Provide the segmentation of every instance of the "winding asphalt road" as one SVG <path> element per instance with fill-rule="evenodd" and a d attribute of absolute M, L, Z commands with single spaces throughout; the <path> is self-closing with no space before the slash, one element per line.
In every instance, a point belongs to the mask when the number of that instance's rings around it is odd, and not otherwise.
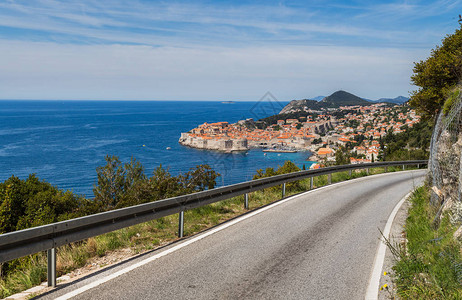
<path fill-rule="evenodd" d="M 66 297 L 73 296 L 77 299 L 364 299 L 380 237 L 379 227 L 382 231 L 394 206 L 411 190 L 422 183 L 424 171 L 407 171 L 366 177 L 329 186 L 299 195 L 234 224 L 212 234 L 205 232 L 202 239 L 200 235 L 143 256 L 59 289 L 40 298 L 47 299 L 55 298 L 62 295 Z M 98 285 L 98 280 L 119 271 L 121 275 Z M 128 272 L 123 269 L 137 263 L 142 265 Z M 172 252 L 155 259 L 163 250 Z M 189 241 L 189 245 L 182 247 L 178 246 Z M 68 294 L 79 287 L 78 293 Z M 153 260 L 148 263 L 142 261 L 147 259 Z M 92 281 L 95 286 L 90 288 Z"/>

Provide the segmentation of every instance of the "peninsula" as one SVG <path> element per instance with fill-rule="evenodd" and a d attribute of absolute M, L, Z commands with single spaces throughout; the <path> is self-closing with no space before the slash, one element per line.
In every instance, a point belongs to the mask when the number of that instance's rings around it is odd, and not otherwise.
<path fill-rule="evenodd" d="M 242 120 L 231 125 L 227 122 L 205 123 L 197 127 L 186 133 L 182 133 L 179 143 L 185 146 L 201 149 L 224 151 L 228 152 L 237 151 L 245 151 L 254 148 L 260 148 L 287 151 L 308 149 L 312 141 L 317 138 L 319 133 L 323 133 L 334 127 L 335 119 L 329 116 L 325 116 L 315 122 L 310 120 L 302 123 L 297 119 L 278 120 L 277 125 L 259 129 L 256 122 L 252 119 Z"/>
<path fill-rule="evenodd" d="M 312 100 L 293 100 L 283 108 L 279 114 L 256 121 L 252 119 L 241 120 L 233 124 L 226 122 L 204 123 L 186 133 L 182 133 L 179 141 L 180 145 L 201 149 L 229 152 L 236 151 L 246 151 L 253 148 L 260 148 L 270 151 L 291 152 L 301 150 L 308 150 L 314 153 L 313 160 L 335 160 L 335 152 L 341 147 L 347 148 L 351 154 L 351 163 L 371 162 L 379 156 L 380 146 L 379 141 L 388 133 L 400 133 L 406 128 L 411 127 L 420 121 L 420 117 L 405 104 L 398 105 L 394 103 L 368 101 L 343 91 L 338 91 L 320 101 Z"/>

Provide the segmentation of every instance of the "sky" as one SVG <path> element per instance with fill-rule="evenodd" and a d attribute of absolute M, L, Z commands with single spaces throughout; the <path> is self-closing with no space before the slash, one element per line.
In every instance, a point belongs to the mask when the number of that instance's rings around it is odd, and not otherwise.
<path fill-rule="evenodd" d="M 341 89 L 369 99 L 392 98 L 399 95 L 408 96 L 413 89 L 410 79 L 414 62 L 425 59 L 444 37 L 459 28 L 458 15 L 462 13 L 462 0 L 418 1 L 236 1 L 193 1 L 89 0 L 69 1 L 47 0 L 0 0 L 0 99 L 101 100 L 252 100 L 257 101 L 268 91 L 281 101 L 327 95 Z"/>

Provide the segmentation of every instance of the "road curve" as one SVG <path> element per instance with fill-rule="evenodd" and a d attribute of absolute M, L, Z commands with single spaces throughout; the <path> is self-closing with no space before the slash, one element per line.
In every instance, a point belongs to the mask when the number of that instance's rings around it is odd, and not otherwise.
<path fill-rule="evenodd" d="M 88 284 L 163 251 L 168 251 L 169 247 L 152 253 L 39 297 L 50 300 L 62 295 L 69 296 L 72 290 L 84 287 L 75 299 L 269 299 L 364 299 L 365 294 L 380 237 L 379 228 L 383 230 L 388 217 L 396 204 L 411 190 L 422 183 L 424 170 L 392 173 L 366 177 L 333 185 L 302 194 L 188 245 L 92 288 Z"/>

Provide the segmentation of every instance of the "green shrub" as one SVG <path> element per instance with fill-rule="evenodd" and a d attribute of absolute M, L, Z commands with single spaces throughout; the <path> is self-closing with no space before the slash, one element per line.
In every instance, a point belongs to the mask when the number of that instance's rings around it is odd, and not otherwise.
<path fill-rule="evenodd" d="M 446 101 L 444 102 L 443 111 L 444 114 L 448 114 L 448 113 L 456 101 L 460 96 L 461 92 L 460 93 L 460 89 L 456 89 L 452 92 L 451 92 Z"/>

